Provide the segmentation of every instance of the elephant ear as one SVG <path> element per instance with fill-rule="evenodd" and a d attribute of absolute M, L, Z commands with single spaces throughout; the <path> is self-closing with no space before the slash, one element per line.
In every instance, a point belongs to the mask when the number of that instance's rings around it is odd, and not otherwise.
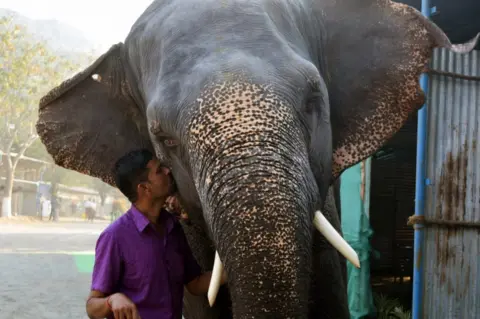
<path fill-rule="evenodd" d="M 125 75 L 125 66 L 122 60 L 122 43 L 113 46 L 86 69 L 54 88 L 41 99 L 39 105 L 39 118 L 36 124 L 36 128 L 40 138 L 47 150 L 52 156 L 56 164 L 68 169 L 74 170 L 101 179 L 105 182 L 115 186 L 112 169 L 117 159 L 132 149 L 145 148 L 152 150 L 143 109 L 135 102 L 128 82 Z"/>
<path fill-rule="evenodd" d="M 424 104 L 425 96 L 419 84 L 420 74 L 424 72 L 435 47 L 444 47 L 459 53 L 467 53 L 475 47 L 478 36 L 466 44 L 452 45 L 446 35 L 433 23 L 412 7 L 387 0 L 327 0 L 314 2 L 317 15 L 322 17 L 327 30 L 325 57 L 326 69 L 325 75 L 330 97 L 333 146 L 333 178 L 338 177 L 342 171 L 372 155 L 392 136 L 402 127 L 411 113 L 417 110 Z"/>

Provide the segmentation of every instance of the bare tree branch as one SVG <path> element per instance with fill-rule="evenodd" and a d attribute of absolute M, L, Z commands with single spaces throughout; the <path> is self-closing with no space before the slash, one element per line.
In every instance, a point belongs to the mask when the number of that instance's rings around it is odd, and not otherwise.
<path fill-rule="evenodd" d="M 24 154 L 27 149 L 38 139 L 38 135 L 32 135 L 22 146 L 15 159 L 13 163 L 13 169 L 15 169 L 20 159 Z"/>

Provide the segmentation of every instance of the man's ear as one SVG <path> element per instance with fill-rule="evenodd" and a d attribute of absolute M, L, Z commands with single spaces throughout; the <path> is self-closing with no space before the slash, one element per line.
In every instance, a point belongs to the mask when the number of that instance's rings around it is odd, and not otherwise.
<path fill-rule="evenodd" d="M 132 92 L 132 87 L 128 81 L 125 70 L 126 64 L 123 58 L 123 43 L 113 46 L 86 69 L 53 89 L 41 99 L 39 107 L 39 117 L 36 128 L 42 142 L 57 164 L 65 168 L 70 169 L 92 176 L 100 178 L 105 182 L 115 186 L 112 170 L 116 160 L 131 150 L 145 148 L 153 151 L 146 122 L 144 107 L 135 103 Z"/>
<path fill-rule="evenodd" d="M 145 182 L 144 184 L 143 182 L 138 184 L 136 190 L 138 199 L 139 198 L 144 197 L 145 195 L 148 191 L 148 187 Z"/>

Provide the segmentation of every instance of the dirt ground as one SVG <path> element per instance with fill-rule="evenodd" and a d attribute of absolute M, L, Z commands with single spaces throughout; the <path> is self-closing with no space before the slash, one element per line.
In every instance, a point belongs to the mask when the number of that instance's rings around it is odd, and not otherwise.
<path fill-rule="evenodd" d="M 89 222 L 70 220 L 61 220 L 57 223 L 33 221 L 7 220 L 1 219 L 0 224 L 0 318 L 11 319 L 55 319 L 60 318 L 87 319 L 85 311 L 85 301 L 89 291 L 93 261 L 93 253 L 98 235 L 109 223 L 102 221 Z"/>

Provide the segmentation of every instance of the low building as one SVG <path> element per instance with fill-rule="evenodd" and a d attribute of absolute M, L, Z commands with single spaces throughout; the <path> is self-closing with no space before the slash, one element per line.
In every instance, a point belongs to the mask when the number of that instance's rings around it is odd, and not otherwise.
<path fill-rule="evenodd" d="M 54 164 L 49 162 L 25 156 L 21 156 L 15 171 L 12 199 L 12 215 L 35 216 L 40 216 L 40 196 L 50 199 L 50 182 L 43 182 L 43 176 L 46 171 L 52 168 Z M 126 201 L 125 197 L 116 189 L 108 195 L 103 206 L 101 204 L 101 198 L 98 191 L 90 188 L 80 187 L 73 187 L 59 184 L 57 196 L 60 216 L 76 216 L 80 217 L 84 211 L 84 202 L 87 200 L 93 200 L 97 205 L 97 216 L 109 216 L 112 209 L 112 204 L 114 200 Z M 6 155 L 0 151 L 0 207 L 4 195 L 6 178 L 6 172 L 5 168 L 7 159 Z M 11 153 L 13 158 L 19 155 Z"/>

